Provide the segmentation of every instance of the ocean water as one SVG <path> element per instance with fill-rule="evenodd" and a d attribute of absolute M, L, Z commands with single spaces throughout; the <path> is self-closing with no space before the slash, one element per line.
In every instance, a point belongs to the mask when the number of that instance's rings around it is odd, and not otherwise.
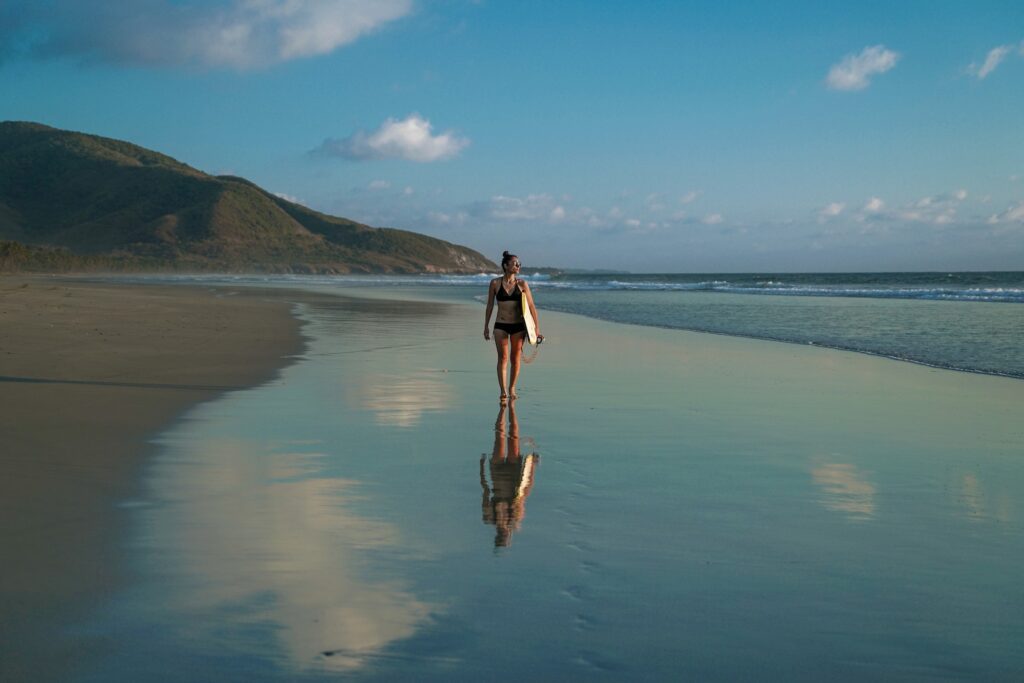
<path fill-rule="evenodd" d="M 862 352 L 951 369 L 1024 378 L 1024 272 L 979 273 L 739 274 L 606 274 L 526 275 L 533 285 L 538 307 L 628 324 L 691 330 L 823 346 Z M 491 274 L 472 276 L 275 276 L 261 277 L 185 276 L 177 279 L 283 284 L 324 288 L 394 286 L 423 288 L 480 298 Z"/>
<path fill-rule="evenodd" d="M 542 306 L 618 322 L 737 335 L 852 350 L 959 370 L 1024 377 L 1024 305 L 1024 272 L 1004 273 L 902 273 L 745 275 L 571 276 L 556 278 L 543 292 Z"/>
<path fill-rule="evenodd" d="M 551 311 L 542 314 L 550 341 L 524 371 L 513 410 L 498 407 L 493 346 L 482 339 L 477 286 L 337 289 L 338 297 L 295 298 L 309 339 L 307 351 L 275 381 L 199 406 L 155 439 L 160 450 L 146 465 L 139 497 L 120 502 L 127 531 L 121 558 L 128 580 L 101 605 L 63 632 L 81 646 L 74 683 L 109 681 L 524 681 L 1020 681 L 1024 672 L 1024 595 L 1017 584 L 1024 557 L 1024 432 L 1019 419 L 1024 383 L 1006 378 L 947 372 L 857 354 L 610 322 Z"/>

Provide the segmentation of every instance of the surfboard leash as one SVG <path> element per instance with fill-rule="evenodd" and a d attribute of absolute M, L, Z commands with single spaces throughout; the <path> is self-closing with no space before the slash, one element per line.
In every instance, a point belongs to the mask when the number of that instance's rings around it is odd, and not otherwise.
<path fill-rule="evenodd" d="M 532 345 L 532 352 L 528 354 L 524 353 L 521 357 L 522 362 L 528 364 L 532 363 L 538 357 L 540 345 L 543 343 L 543 340 L 538 340 L 537 344 Z"/>

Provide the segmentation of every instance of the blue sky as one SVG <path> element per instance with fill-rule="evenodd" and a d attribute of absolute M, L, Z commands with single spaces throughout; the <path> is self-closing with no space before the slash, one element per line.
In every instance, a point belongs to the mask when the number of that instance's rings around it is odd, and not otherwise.
<path fill-rule="evenodd" d="M 236 174 L 318 210 L 377 225 L 407 228 L 471 246 L 494 258 L 509 248 L 526 264 L 661 272 L 1024 269 L 1024 2 L 510 2 L 455 0 L 92 0 L 9 0 L 0 7 L 0 120 L 26 120 L 128 140 L 161 151 L 207 172 Z"/>

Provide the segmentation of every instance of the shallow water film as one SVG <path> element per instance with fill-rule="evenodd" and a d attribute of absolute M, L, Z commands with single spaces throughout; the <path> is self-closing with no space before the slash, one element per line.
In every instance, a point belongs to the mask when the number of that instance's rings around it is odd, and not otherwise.
<path fill-rule="evenodd" d="M 74 626 L 71 636 L 97 644 L 75 681 L 511 680 L 1019 680 L 1024 673 L 1024 594 L 1019 588 L 1024 480 L 1023 382 L 947 371 L 825 349 L 625 325 L 541 311 L 546 342 L 522 375 L 519 400 L 508 410 L 498 406 L 493 347 L 480 336 L 483 308 L 474 302 L 410 300 L 378 289 L 371 294 L 299 304 L 311 339 L 307 354 L 273 383 L 201 406 L 160 438 L 161 451 L 148 469 L 144 496 L 124 504 L 131 528 L 124 555 L 135 579 L 106 606 Z"/>

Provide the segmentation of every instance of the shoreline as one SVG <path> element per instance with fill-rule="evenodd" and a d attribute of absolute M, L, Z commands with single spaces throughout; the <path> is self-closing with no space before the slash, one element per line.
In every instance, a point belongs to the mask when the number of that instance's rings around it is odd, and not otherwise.
<path fill-rule="evenodd" d="M 621 321 L 554 309 L 548 309 L 538 306 L 539 310 L 546 310 L 567 315 L 575 315 L 603 322 L 644 328 L 704 334 L 740 339 L 784 344 L 807 348 L 813 348 L 859 354 L 874 358 L 888 360 L 920 366 L 932 369 L 979 376 L 1004 378 L 1024 382 L 1024 376 L 1005 372 L 989 371 L 951 366 L 888 354 L 882 352 L 830 344 L 799 341 L 773 337 L 684 327 L 673 327 Z"/>
<path fill-rule="evenodd" d="M 581 317 L 586 319 L 614 325 L 621 325 L 644 329 L 712 335 L 718 337 L 783 344 L 789 346 L 818 349 L 850 353 L 938 370 L 970 375 L 1024 381 L 1024 375 L 994 370 L 986 370 L 941 364 L 941 363 L 889 354 L 881 351 L 834 344 L 795 340 L 772 336 L 720 331 L 695 327 L 660 325 L 621 320 L 558 308 L 547 307 L 538 302 L 537 308 L 542 312 Z M 445 296 L 431 296 L 409 290 L 403 290 L 404 295 L 411 298 L 420 298 L 426 301 L 450 301 Z M 471 296 L 464 301 L 474 300 L 483 306 L 483 296 Z M 358 295 L 366 297 L 369 290 L 361 289 Z M 978 302 L 999 305 L 1003 304 L 996 302 Z"/>
<path fill-rule="evenodd" d="M 117 546 L 125 522 L 117 505 L 138 492 L 140 471 L 155 448 L 149 440 L 195 406 L 229 392 L 270 382 L 306 347 L 301 322 L 291 311 L 295 294 L 223 285 L 188 286 L 83 282 L 59 276 L 16 275 L 0 277 L 0 430 L 6 436 L 2 459 L 6 475 L 0 479 L 0 532 L 6 559 L 0 566 L 0 656 L 2 679 L 13 680 L 55 678 L 93 648 L 87 642 L 64 643 L 54 625 L 61 626 L 126 580 Z"/>
<path fill-rule="evenodd" d="M 575 314 L 610 323 L 657 329 L 665 329 L 831 349 L 861 354 L 954 372 L 1024 380 L 1024 368 L 1017 359 L 999 355 L 998 340 L 990 343 L 996 346 L 983 348 L 983 353 L 996 352 L 988 360 L 937 353 L 935 344 L 911 348 L 876 339 L 872 340 L 846 335 L 844 331 L 809 326 L 790 335 L 773 332 L 770 326 L 756 329 L 720 329 L 694 322 L 679 324 L 668 322 L 635 320 L 612 314 L 595 315 L 593 311 L 583 311 L 561 305 L 546 303 L 542 290 L 538 288 L 539 310 Z M 737 294 L 697 291 L 682 294 L 709 295 L 745 298 L 760 295 L 772 301 L 797 300 L 802 305 L 810 305 L 811 301 L 827 299 L 840 306 L 886 305 L 893 302 L 899 305 L 909 304 L 966 305 L 971 312 L 980 303 L 1006 303 L 1000 302 L 860 297 L 836 295 L 795 296 L 775 294 Z M 283 282 L 290 288 L 327 294 L 334 288 L 338 294 L 355 288 L 367 293 L 379 286 L 403 289 L 418 286 L 413 275 L 377 280 L 375 276 L 339 278 L 336 283 L 323 278 L 296 276 L 294 279 L 271 284 L 276 286 Z M 263 286 L 266 278 L 256 275 L 201 274 L 171 278 L 172 282 L 190 284 L 231 284 L 243 286 Z M 1008 332 L 1013 324 L 1019 328 L 1022 323 L 1018 310 L 1007 309 L 1008 316 L 999 332 Z M 956 348 L 979 343 L 979 338 L 967 338 L 962 335 L 948 340 L 947 348 Z M 460 289 L 464 286 L 454 281 L 448 288 L 441 281 L 430 279 L 428 289 L 439 284 L 438 289 Z M 935 338 L 945 327 L 938 323 L 926 329 L 928 338 Z M 971 319 L 966 329 L 975 329 L 989 322 Z M 425 294 L 426 298 L 448 300 L 449 296 Z M 145 281 L 144 275 L 130 281 Z M 481 299 L 469 293 L 466 298 Z M 154 281 L 161 281 L 161 276 L 154 276 Z"/>

